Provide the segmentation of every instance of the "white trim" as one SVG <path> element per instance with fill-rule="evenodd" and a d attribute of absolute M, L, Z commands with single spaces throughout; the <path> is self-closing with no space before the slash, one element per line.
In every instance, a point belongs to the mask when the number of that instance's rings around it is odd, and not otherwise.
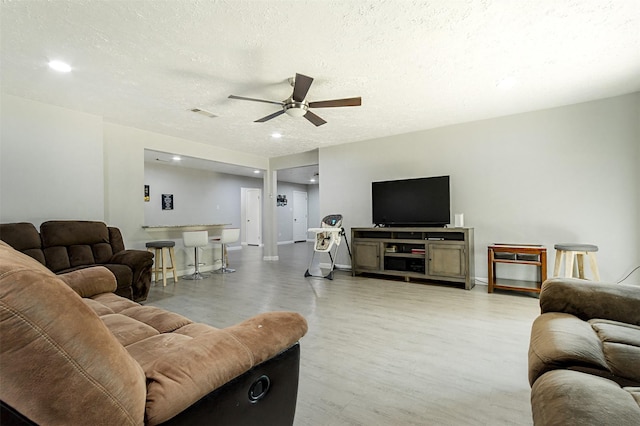
<path fill-rule="evenodd" d="M 264 256 L 263 259 L 265 261 L 277 261 L 279 260 L 279 256 Z"/>
<path fill-rule="evenodd" d="M 292 244 L 295 242 L 293 241 L 280 241 L 276 244 L 279 245 Z"/>

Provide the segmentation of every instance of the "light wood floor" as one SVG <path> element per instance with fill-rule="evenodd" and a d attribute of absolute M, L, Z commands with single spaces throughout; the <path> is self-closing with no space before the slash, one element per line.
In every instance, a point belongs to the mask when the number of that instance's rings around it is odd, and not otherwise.
<path fill-rule="evenodd" d="M 229 252 L 231 266 L 237 268 L 236 273 L 194 282 L 185 280 L 152 287 L 147 304 L 178 312 L 194 320 L 222 328 L 241 321 L 260 312 L 275 310 L 291 310 L 304 314 L 309 324 L 309 332 L 301 341 L 300 381 L 295 424 L 299 426 L 352 425 L 532 425 L 526 364 L 530 324 L 539 313 L 536 297 L 514 293 L 487 294 L 486 286 L 476 286 L 471 292 L 457 287 L 359 277 L 352 277 L 348 272 L 336 271 L 333 281 L 317 278 L 303 278 L 313 248 L 308 242 L 279 246 L 279 262 L 263 262 L 261 248 L 249 247 Z"/>

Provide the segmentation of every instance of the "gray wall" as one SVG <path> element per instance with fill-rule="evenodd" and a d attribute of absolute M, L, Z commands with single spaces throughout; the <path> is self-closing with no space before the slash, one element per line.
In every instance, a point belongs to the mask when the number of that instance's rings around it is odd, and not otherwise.
<path fill-rule="evenodd" d="M 486 277 L 486 245 L 495 242 L 528 242 L 545 244 L 550 250 L 555 242 L 570 241 L 591 242 L 600 246 L 599 259 L 602 277 L 607 280 L 619 279 L 640 262 L 639 192 L 640 136 L 640 93 L 581 104 L 320 149 L 318 156 L 322 178 L 319 208 L 309 207 L 309 224 L 317 223 L 324 215 L 336 212 L 344 214 L 346 227 L 371 225 L 370 181 L 447 174 L 452 176 L 452 213 L 464 212 L 466 225 L 476 229 L 476 276 Z M 145 242 L 156 237 L 140 228 L 145 222 L 143 196 L 144 148 L 268 170 L 270 160 L 191 141 L 105 122 L 99 117 L 1 93 L 0 218 L 3 222 L 22 220 L 36 222 L 52 218 L 101 219 L 121 228 L 128 248 L 143 248 Z"/>
<path fill-rule="evenodd" d="M 319 202 L 320 192 L 320 185 L 318 184 L 316 185 L 308 185 L 308 219 L 309 227 L 319 227 L 322 218 L 320 215 L 320 206 Z M 313 234 L 308 237 L 313 238 Z"/>
<path fill-rule="evenodd" d="M 150 201 L 144 203 L 145 225 L 173 225 L 196 224 L 228 223 L 237 228 L 241 228 L 241 187 L 263 189 L 263 180 L 254 178 L 213 172 L 146 162 L 144 166 L 145 173 L 144 178 L 145 184 L 150 186 Z M 161 210 L 161 194 L 174 194 L 174 210 Z"/>
<path fill-rule="evenodd" d="M 104 178 L 102 132 L 103 124 L 101 117 L 96 116 L 3 94 L 1 98 L 0 183 L 0 221 L 5 222 L 25 221 L 34 223 L 37 227 L 45 220 L 62 219 L 104 220 Z"/>
<path fill-rule="evenodd" d="M 314 185 L 304 185 L 278 181 L 277 186 L 277 194 L 286 196 L 288 202 L 286 206 L 278 206 L 276 210 L 277 214 L 278 229 L 277 240 L 279 243 L 286 242 L 293 242 L 293 191 L 305 192 L 307 193 L 308 201 L 307 205 L 308 215 L 308 227 L 317 226 L 315 223 L 310 221 L 309 214 L 311 200 L 309 198 L 309 188 Z"/>
<path fill-rule="evenodd" d="M 322 182 L 320 197 L 320 214 L 343 212 L 347 227 L 371 227 L 371 181 L 430 176 L 451 175 L 451 213 L 464 213 L 466 226 L 475 228 L 476 276 L 487 280 L 487 245 L 498 242 L 544 244 L 550 252 L 550 266 L 553 266 L 553 244 L 561 242 L 597 243 L 601 278 L 608 281 L 619 279 L 640 263 L 640 234 L 638 220 L 640 216 L 640 153 L 640 93 L 580 104 L 354 143 L 322 148 L 319 153 Z M 338 263 L 349 263 L 344 255 Z"/>

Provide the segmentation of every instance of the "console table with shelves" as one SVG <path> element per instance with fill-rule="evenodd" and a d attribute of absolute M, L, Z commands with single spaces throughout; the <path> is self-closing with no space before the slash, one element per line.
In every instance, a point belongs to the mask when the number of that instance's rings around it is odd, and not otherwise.
<path fill-rule="evenodd" d="M 517 291 L 539 293 L 541 289 L 541 285 L 547 278 L 547 252 L 545 247 L 540 245 L 518 244 L 493 244 L 488 247 L 488 292 L 491 293 L 496 289 Z M 496 268 L 497 264 L 518 264 L 529 265 L 537 267 L 539 272 L 539 281 L 533 281 L 506 279 L 500 279 L 496 277 Z"/>
<path fill-rule="evenodd" d="M 392 228 L 352 228 L 352 275 L 366 273 L 402 277 L 408 282 L 411 278 L 464 284 L 465 289 L 470 290 L 474 285 L 474 257 L 473 228 L 440 228 L 418 227 Z"/>

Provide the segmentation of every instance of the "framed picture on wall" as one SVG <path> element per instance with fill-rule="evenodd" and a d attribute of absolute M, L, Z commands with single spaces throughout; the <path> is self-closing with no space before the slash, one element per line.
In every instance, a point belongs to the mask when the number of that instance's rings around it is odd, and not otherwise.
<path fill-rule="evenodd" d="M 162 194 L 161 201 L 162 199 L 162 210 L 172 210 L 174 209 L 174 205 L 173 194 Z"/>

